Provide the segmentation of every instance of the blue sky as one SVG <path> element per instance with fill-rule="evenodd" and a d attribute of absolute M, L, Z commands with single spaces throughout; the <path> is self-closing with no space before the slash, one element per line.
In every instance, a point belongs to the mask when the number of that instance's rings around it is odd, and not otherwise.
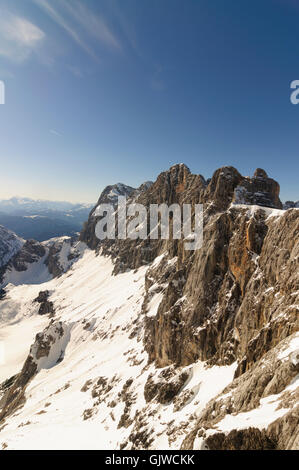
<path fill-rule="evenodd" d="M 209 177 L 219 166 L 234 165 L 243 175 L 252 175 L 256 167 L 266 168 L 267 174 L 280 181 L 282 200 L 299 198 L 298 175 L 299 106 L 290 104 L 290 82 L 299 78 L 299 0 L 56 0 L 0 0 L 0 80 L 4 81 L 6 90 L 6 105 L 0 105 L 0 164 L 1 172 L 0 199 L 16 195 L 39 198 L 94 202 L 105 185 L 121 181 L 136 187 L 145 180 L 155 179 L 158 173 L 179 162 L 185 162 L 193 172 Z"/>

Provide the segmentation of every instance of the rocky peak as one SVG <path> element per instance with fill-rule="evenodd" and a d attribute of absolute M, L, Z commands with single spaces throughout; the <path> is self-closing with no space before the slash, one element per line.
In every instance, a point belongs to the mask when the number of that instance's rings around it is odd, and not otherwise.
<path fill-rule="evenodd" d="M 95 227 L 99 219 L 96 215 L 96 210 L 100 204 L 112 204 L 116 207 L 118 201 L 118 197 L 121 196 L 131 197 L 136 192 L 135 188 L 128 186 L 122 183 L 118 183 L 116 184 L 107 186 L 102 192 L 96 205 L 91 211 L 87 222 L 84 223 L 83 228 L 80 235 L 80 241 L 84 242 L 92 249 L 96 249 L 100 241 L 95 237 Z"/>
<path fill-rule="evenodd" d="M 163 203 L 170 204 L 179 202 L 180 195 L 188 188 L 188 181 L 191 173 L 188 167 L 183 164 L 176 164 L 166 171 L 159 174 L 156 181 L 145 191 L 140 195 L 139 202 L 147 206 L 150 204 L 159 204 Z"/>
<path fill-rule="evenodd" d="M 268 178 L 268 176 L 265 170 L 261 169 L 262 168 L 257 168 L 254 173 L 254 178 Z"/>
<path fill-rule="evenodd" d="M 229 166 L 225 166 L 215 171 L 211 179 L 205 192 L 203 200 L 204 202 L 213 203 L 217 209 L 224 209 L 228 207 L 232 200 L 233 196 L 234 189 L 240 184 L 243 178 L 239 172 L 233 167 Z"/>
<path fill-rule="evenodd" d="M 207 181 L 202 175 L 192 174 L 189 168 L 184 164 L 180 163 L 173 166 L 159 175 L 154 183 L 148 182 L 142 185 L 136 190 L 128 186 L 119 183 L 111 186 L 107 186 L 102 193 L 96 206 L 91 212 L 88 222 L 85 224 L 80 236 L 80 240 L 85 241 L 90 248 L 95 249 L 99 246 L 99 241 L 95 236 L 95 228 L 98 218 L 95 211 L 99 204 L 106 203 L 116 203 L 118 195 L 126 195 L 130 199 L 147 207 L 151 204 L 160 204 L 165 203 L 169 205 L 174 203 L 183 204 L 188 203 L 193 205 L 200 203 L 208 205 L 208 214 L 221 212 L 227 210 L 232 203 L 237 204 L 257 205 L 281 209 L 282 205 L 279 198 L 279 184 L 267 176 L 265 170 L 258 168 L 252 178 L 244 177 L 233 166 L 225 166 L 215 171 L 211 179 Z M 113 252 L 118 253 L 125 250 L 126 241 L 120 243 L 116 241 L 117 249 Z M 111 240 L 108 243 L 110 251 Z"/>
<path fill-rule="evenodd" d="M 287 210 L 291 208 L 299 208 L 299 200 L 297 201 L 286 201 L 283 206 L 283 209 Z"/>
<path fill-rule="evenodd" d="M 280 186 L 276 181 L 268 177 L 265 170 L 258 168 L 255 172 L 253 178 L 243 178 L 239 185 L 235 188 L 233 202 L 237 204 L 244 204 L 257 205 L 274 208 L 282 209 L 282 204 L 279 198 Z"/>
<path fill-rule="evenodd" d="M 123 196 L 130 197 L 133 193 L 135 190 L 135 188 L 126 185 L 122 183 L 118 183 L 116 184 L 107 186 L 102 192 L 99 199 L 97 204 L 96 207 L 100 204 L 110 203 L 115 204 L 117 203 L 117 200 L 119 196 Z M 91 211 L 94 212 L 95 208 Z"/>

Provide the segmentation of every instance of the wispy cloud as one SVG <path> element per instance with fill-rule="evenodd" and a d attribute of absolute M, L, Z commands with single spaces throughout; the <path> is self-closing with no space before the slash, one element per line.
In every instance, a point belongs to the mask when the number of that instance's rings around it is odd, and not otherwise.
<path fill-rule="evenodd" d="M 139 44 L 134 26 L 134 21 L 128 21 L 127 17 L 122 8 L 121 8 L 119 3 L 113 0 L 109 0 L 108 5 L 108 9 L 109 7 L 111 13 L 115 18 L 124 37 L 126 41 L 137 56 L 143 61 L 146 60 L 143 53 L 139 46 Z"/>
<path fill-rule="evenodd" d="M 109 0 L 108 5 L 111 15 L 115 18 L 124 39 L 137 58 L 140 60 L 149 76 L 148 81 L 150 87 L 154 90 L 159 92 L 166 89 L 165 74 L 166 68 L 158 65 L 149 58 L 146 53 L 142 50 L 135 25 L 137 24 L 136 17 L 134 26 L 134 19 L 131 15 L 129 20 L 124 4 L 126 2 L 119 2 L 115 0 Z"/>
<path fill-rule="evenodd" d="M 52 0 L 50 5 L 49 0 L 33 0 L 36 5 L 38 6 L 59 26 L 87 53 L 96 60 L 100 60 L 88 40 L 91 38 L 95 39 L 105 46 L 115 49 L 121 49 L 121 45 L 106 23 L 103 18 L 96 14 L 86 7 L 83 3 L 76 0 L 69 1 L 63 0 L 56 2 Z"/>
<path fill-rule="evenodd" d="M 81 38 L 74 28 L 72 28 L 59 12 L 46 0 L 34 0 L 34 2 L 46 12 L 60 27 L 64 29 L 71 38 L 83 49 L 90 55 L 96 58 L 94 53 L 89 47 Z"/>
<path fill-rule="evenodd" d="M 107 46 L 111 48 L 121 49 L 121 45 L 115 35 L 111 30 L 106 23 L 103 18 L 95 14 L 86 7 L 83 2 L 79 2 L 78 0 L 72 0 L 71 2 L 64 0 L 59 0 L 65 9 L 74 20 L 89 34 L 103 43 Z"/>
<path fill-rule="evenodd" d="M 37 26 L 26 19 L 1 10 L 0 13 L 0 55 L 16 62 L 22 62 L 28 58 L 41 44 L 45 36 L 44 32 Z"/>
<path fill-rule="evenodd" d="M 62 134 L 54 129 L 50 129 L 50 130 L 49 132 L 53 135 L 60 137 L 62 137 Z"/>

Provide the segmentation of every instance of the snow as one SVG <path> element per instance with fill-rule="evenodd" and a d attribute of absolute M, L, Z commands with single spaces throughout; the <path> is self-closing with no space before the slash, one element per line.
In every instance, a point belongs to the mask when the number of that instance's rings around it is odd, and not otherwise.
<path fill-rule="evenodd" d="M 90 250 L 82 242 L 72 245 L 68 238 L 51 240 L 60 245 L 59 262 L 66 272 L 54 280 L 44 270 L 45 266 L 42 260 L 32 265 L 23 273 L 11 272 L 6 287 L 6 297 L 0 303 L 0 362 L 4 362 L 0 369 L 0 383 L 20 371 L 37 334 L 47 328 L 44 334 L 55 339 L 48 355 L 37 360 L 38 372 L 26 389 L 26 404 L 6 420 L 6 425 L 0 434 L 0 449 L 3 442 L 11 449 L 118 449 L 133 431 L 134 422 L 127 427 L 117 427 L 126 405 L 119 396 L 127 379 L 133 379 L 132 392 L 135 396 L 129 412 L 132 421 L 137 411 L 147 419 L 145 427 L 153 438 L 151 449 L 178 449 L 209 401 L 218 395 L 218 400 L 228 397 L 233 393 L 220 394 L 232 382 L 237 365 L 208 367 L 205 362 L 200 361 L 179 370 L 187 372 L 189 377 L 182 391 L 187 398 L 176 411 L 173 403 L 163 405 L 156 402 L 145 403 L 144 386 L 150 373 L 157 380 L 162 370 L 148 363 L 148 356 L 144 349 L 143 330 L 144 315 L 141 310 L 145 293 L 145 277 L 148 270 L 157 269 L 163 260 L 165 253 L 158 257 L 151 265 L 116 275 L 112 275 L 114 266 L 111 260 Z M 262 428 L 289 410 L 278 409 L 280 394 L 262 399 L 257 409 L 236 415 L 228 415 L 217 424 L 217 430 L 227 432 L 231 429 L 253 426 Z M 49 327 L 49 316 L 38 316 L 39 304 L 33 301 L 41 290 L 48 290 L 56 312 L 53 324 Z M 153 318 L 156 314 L 163 294 L 156 291 L 161 287 L 154 283 L 149 291 L 150 296 L 146 315 Z M 90 392 L 99 377 L 105 377 L 112 386 L 96 403 Z M 278 359 L 297 361 L 299 333 L 281 353 Z M 78 252 L 79 256 L 70 268 L 68 257 L 72 250 Z M 205 449 L 205 440 L 196 438 L 195 449 Z M 58 320 L 62 324 L 63 334 L 59 336 L 56 329 Z M 298 382 L 296 378 L 289 386 L 289 390 L 294 390 Z M 92 382 L 89 390 L 81 391 L 88 380 Z M 92 410 L 90 419 L 84 419 L 85 410 Z M 30 351 L 34 355 L 37 349 L 34 345 Z M 51 243 L 47 242 L 43 245 L 48 249 Z M 178 260 L 174 258 L 168 262 L 173 264 Z M 108 406 L 114 400 L 115 407 Z"/>
<path fill-rule="evenodd" d="M 35 335 L 45 327 L 48 321 L 44 318 L 40 316 L 32 316 L 32 317 L 23 322 L 12 322 L 6 326 L 0 328 L 0 349 L 2 349 L 2 354 L 3 362 L 1 365 L 1 351 L 0 354 L 0 383 L 14 375 L 19 373 L 27 356 Z"/>
<path fill-rule="evenodd" d="M 288 360 L 289 356 L 292 355 L 292 360 L 295 366 L 299 361 L 299 331 L 295 336 L 290 342 L 287 348 L 281 351 L 281 352 L 278 356 L 278 360 L 284 361 Z"/>
<path fill-rule="evenodd" d="M 23 211 L 30 212 L 34 213 L 29 215 L 33 215 L 37 211 L 79 211 L 83 209 L 91 209 L 93 206 L 93 204 L 85 203 L 72 203 L 64 201 L 35 200 L 28 198 L 16 197 L 6 200 L 0 200 L 0 211 L 7 213 L 13 213 Z"/>
<path fill-rule="evenodd" d="M 260 429 L 260 430 L 265 428 L 271 423 L 282 416 L 290 410 L 283 408 L 278 409 L 279 402 L 277 402 L 277 395 L 272 395 L 267 397 L 260 400 L 260 405 L 259 407 L 247 412 L 239 413 L 236 415 L 229 414 L 225 416 L 225 418 L 215 425 L 218 431 L 223 432 L 228 432 L 234 429 L 239 429 L 237 430 L 253 427 Z M 216 431 L 210 431 L 211 435 Z"/>
<path fill-rule="evenodd" d="M 147 317 L 154 317 L 157 313 L 159 306 L 163 297 L 163 292 L 159 292 L 159 293 L 154 294 L 151 299 L 148 303 L 147 310 L 147 314 L 146 312 Z"/>
<path fill-rule="evenodd" d="M 7 419 L 6 424 L 0 435 L 0 445 L 5 442 L 9 449 L 116 449 L 127 440 L 133 426 L 118 428 L 118 423 L 124 410 L 124 404 L 118 395 L 128 378 L 134 378 L 133 391 L 137 396 L 129 415 L 133 418 L 136 412 L 153 412 L 147 423 L 154 439 L 151 448 L 179 448 L 185 435 L 179 424 L 186 422 L 192 423 L 190 416 L 199 415 L 205 404 L 232 381 L 236 365 L 210 368 L 200 361 L 183 369 L 189 371 L 190 377 L 183 391 L 191 392 L 190 398 L 179 411 L 174 412 L 174 404 L 145 403 L 144 386 L 150 373 L 158 373 L 153 364 L 147 366 L 148 356 L 144 350 L 142 334 L 130 337 L 135 325 L 143 321 L 141 308 L 145 291 L 144 284 L 147 267 L 112 276 L 113 266 L 112 261 L 85 248 L 81 257 L 69 271 L 60 277 L 38 285 L 7 285 L 7 297 L 0 305 L 1 336 L 0 341 L 5 347 L 5 365 L 1 367 L 1 381 L 10 377 L 20 370 L 38 331 L 43 331 L 50 318 L 37 316 L 38 305 L 32 301 L 40 290 L 49 290 L 57 318 L 63 325 L 64 333 L 62 338 L 56 340 L 49 356 L 38 362 L 39 372 L 32 380 L 26 390 L 26 402 L 24 407 Z M 87 380 L 95 381 L 102 376 L 106 377 L 108 381 L 115 380 L 106 400 L 102 400 L 95 406 L 90 390 L 84 392 L 80 391 Z M 170 442 L 166 433 L 174 419 L 177 426 Z M 150 315 L 155 312 L 159 301 L 159 295 L 155 295 L 150 306 Z M 85 409 L 94 409 L 94 416 L 84 421 L 83 414 Z M 117 403 L 113 409 L 107 405 L 112 399 Z M 58 362 L 62 352 L 65 358 Z"/>
<path fill-rule="evenodd" d="M 286 211 L 282 209 L 278 209 L 262 206 L 256 205 L 252 205 L 241 203 L 232 203 L 229 209 L 234 208 L 247 209 L 247 211 L 248 215 L 253 216 L 257 210 L 262 210 L 266 213 L 267 217 L 267 218 L 274 217 L 279 217 L 284 215 Z"/>
<path fill-rule="evenodd" d="M 24 271 L 18 271 L 14 268 L 10 268 L 6 270 L 3 281 L 0 287 L 5 287 L 9 284 L 12 284 L 16 286 L 20 285 L 29 284 L 40 284 L 45 282 L 51 279 L 52 277 L 48 270 L 47 266 L 45 265 L 45 261 L 48 255 L 48 251 L 44 256 L 37 261 L 33 263 L 27 263 L 27 269 Z"/>

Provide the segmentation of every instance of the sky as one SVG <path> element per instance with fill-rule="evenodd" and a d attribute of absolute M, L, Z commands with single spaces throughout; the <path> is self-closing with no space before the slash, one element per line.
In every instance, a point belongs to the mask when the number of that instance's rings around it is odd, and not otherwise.
<path fill-rule="evenodd" d="M 158 174 L 174 164 L 183 162 L 194 172 L 209 178 L 218 167 L 233 165 L 245 176 L 252 175 L 259 166 L 281 184 L 281 200 L 299 200 L 298 173 L 299 107 L 290 103 L 290 82 L 299 79 L 299 0 L 0 0 L 0 80 L 5 84 L 5 105 L 0 104 L 0 199 L 16 196 L 79 202 L 95 202 L 106 185 L 121 182 L 136 187 L 146 180 L 155 180 Z"/>

